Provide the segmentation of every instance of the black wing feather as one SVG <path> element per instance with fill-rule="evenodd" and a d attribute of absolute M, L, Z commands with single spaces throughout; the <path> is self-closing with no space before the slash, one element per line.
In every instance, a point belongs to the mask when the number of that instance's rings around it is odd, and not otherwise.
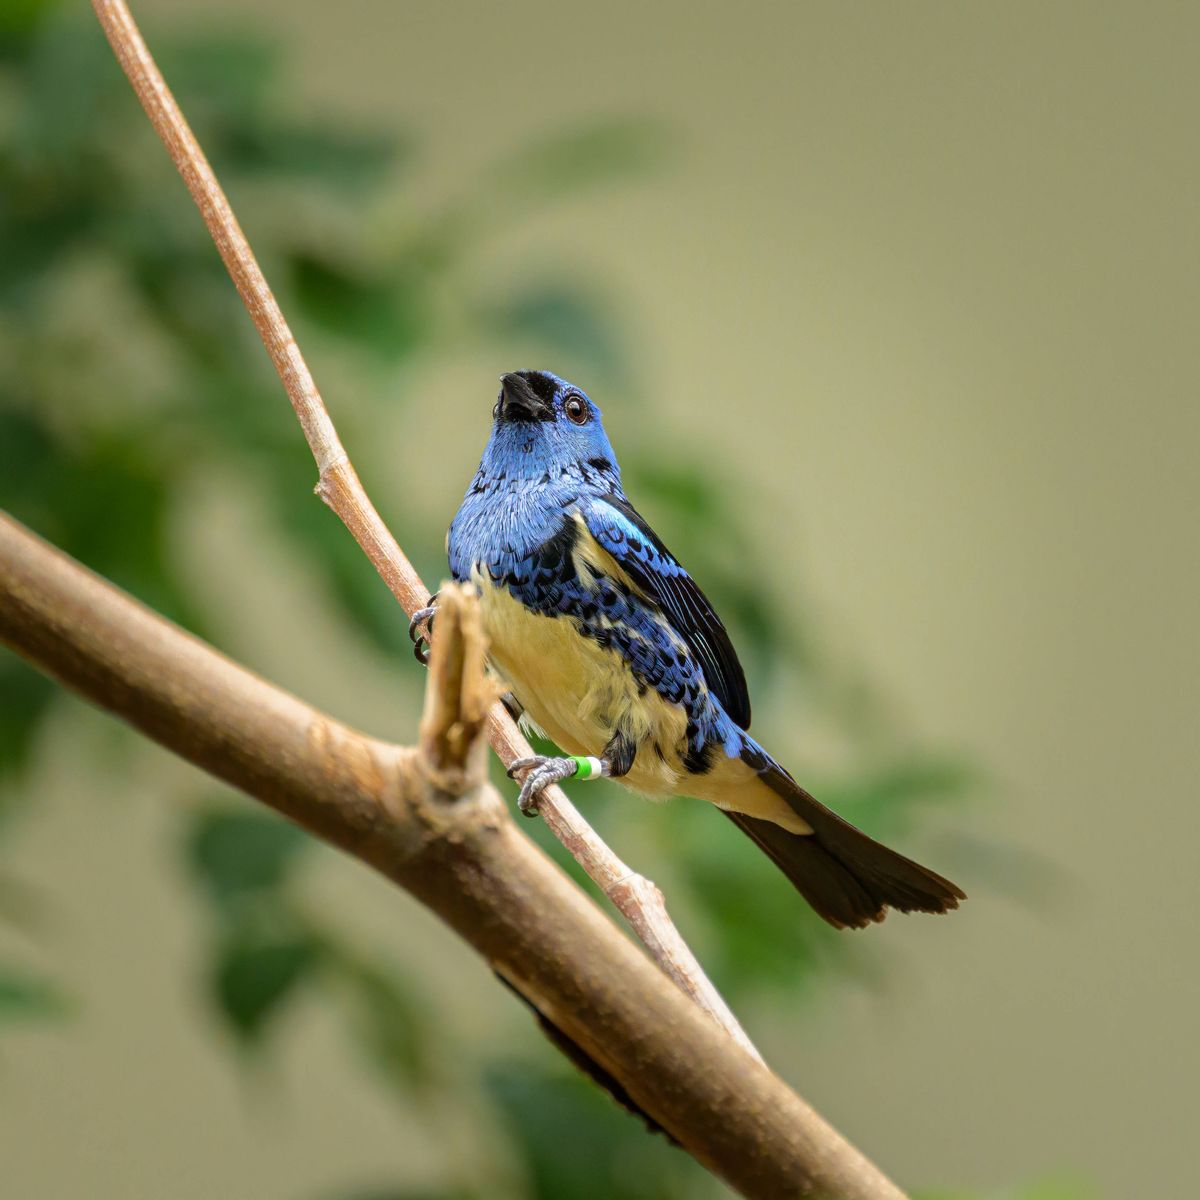
<path fill-rule="evenodd" d="M 701 665 L 708 687 L 734 722 L 742 729 L 750 728 L 751 710 L 745 675 L 725 627 L 704 593 L 624 496 L 610 493 L 598 505 L 584 510 L 585 519 L 592 534 L 617 561 L 641 591 L 659 607 Z M 630 536 L 619 520 L 605 521 L 602 505 L 611 509 L 640 535 L 640 539 Z"/>

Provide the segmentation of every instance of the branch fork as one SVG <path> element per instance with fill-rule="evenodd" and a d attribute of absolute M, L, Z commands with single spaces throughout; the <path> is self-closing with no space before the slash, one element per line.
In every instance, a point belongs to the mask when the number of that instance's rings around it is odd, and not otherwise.
<path fill-rule="evenodd" d="M 487 644 L 477 593 L 473 587 L 449 583 L 442 586 L 439 596 L 437 651 L 431 650 L 424 712 L 420 727 L 420 745 L 432 786 L 452 796 L 482 785 L 486 777 L 482 736 L 489 711 L 499 698 L 501 688 L 485 671 Z"/>
<path fill-rule="evenodd" d="M 848 1200 L 903 1200 L 897 1190 L 769 1070 L 743 1051 L 648 959 L 519 831 L 497 791 L 484 780 L 481 651 L 475 599 L 456 596 L 435 642 L 420 747 L 397 746 L 369 738 L 264 681 L 153 613 L 0 514 L 0 642 L 9 645 L 42 670 L 180 755 L 381 872 L 426 905 L 470 944 L 556 1032 L 556 1044 L 573 1046 L 572 1059 L 619 1086 L 629 1102 L 744 1195 L 764 1200 L 819 1195 Z"/>

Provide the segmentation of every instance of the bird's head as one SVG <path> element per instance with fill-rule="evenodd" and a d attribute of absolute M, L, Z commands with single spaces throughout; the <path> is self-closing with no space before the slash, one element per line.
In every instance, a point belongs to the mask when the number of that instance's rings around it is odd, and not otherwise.
<path fill-rule="evenodd" d="M 505 472 L 509 478 L 539 478 L 549 472 L 552 477 L 566 468 L 582 467 L 618 475 L 615 456 L 602 426 L 600 410 L 582 390 L 549 372 L 524 370 L 507 374 L 501 378 L 501 388 L 493 410 L 494 425 L 483 462 L 489 473 Z"/>

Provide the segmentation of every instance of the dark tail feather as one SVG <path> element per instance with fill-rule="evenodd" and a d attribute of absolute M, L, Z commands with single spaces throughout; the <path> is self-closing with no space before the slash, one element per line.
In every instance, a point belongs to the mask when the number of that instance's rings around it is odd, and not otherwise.
<path fill-rule="evenodd" d="M 808 795 L 785 771 L 773 764 L 760 775 L 813 828 L 813 834 L 795 834 L 769 821 L 730 811 L 725 814 L 755 841 L 776 864 L 822 918 L 834 926 L 860 928 L 883 919 L 888 907 L 904 912 L 942 913 L 955 908 L 967 896 L 955 884 L 874 840 Z"/>

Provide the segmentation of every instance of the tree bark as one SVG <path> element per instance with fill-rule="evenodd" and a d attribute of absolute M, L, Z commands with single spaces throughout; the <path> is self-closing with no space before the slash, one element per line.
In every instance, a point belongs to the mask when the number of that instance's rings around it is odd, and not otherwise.
<path fill-rule="evenodd" d="M 381 872 L 439 915 L 542 1015 L 614 1078 L 639 1107 L 691 1154 L 745 1196 L 767 1200 L 803 1196 L 859 1200 L 903 1200 L 901 1192 L 768 1069 L 743 1049 L 643 956 L 531 842 L 518 832 L 498 794 L 486 783 L 480 733 L 487 722 L 481 635 L 470 597 L 455 596 L 436 641 L 420 749 L 405 748 L 369 738 L 271 685 L 150 611 L 0 514 L 0 639 L 49 675 L 172 750 Z"/>

